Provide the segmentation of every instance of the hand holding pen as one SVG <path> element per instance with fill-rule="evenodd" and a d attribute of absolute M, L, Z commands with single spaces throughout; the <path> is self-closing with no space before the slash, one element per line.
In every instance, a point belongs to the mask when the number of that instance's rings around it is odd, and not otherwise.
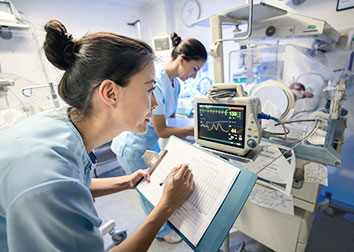
<path fill-rule="evenodd" d="M 164 185 L 163 191 L 163 195 L 161 200 L 173 209 L 173 208 L 177 207 L 187 199 L 194 190 L 194 186 L 193 175 L 191 171 L 188 167 L 188 164 L 183 164 L 175 168 L 174 167 L 164 181 L 161 181 L 162 185 Z"/>
<path fill-rule="evenodd" d="M 181 167 L 184 165 L 186 165 L 188 168 L 189 164 L 182 164 L 179 166 L 174 168 L 175 171 L 173 172 L 172 170 L 172 174 L 170 173 L 164 180 L 159 183 L 160 186 L 162 186 L 176 175 Z"/>
<path fill-rule="evenodd" d="M 178 170 L 176 171 L 170 175 L 165 178 L 165 179 L 158 184 L 161 186 L 162 186 L 171 179 L 177 174 Z"/>

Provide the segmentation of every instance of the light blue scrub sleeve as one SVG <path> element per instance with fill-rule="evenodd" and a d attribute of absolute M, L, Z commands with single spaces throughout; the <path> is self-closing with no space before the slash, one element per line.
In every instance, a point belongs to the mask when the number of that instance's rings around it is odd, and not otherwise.
<path fill-rule="evenodd" d="M 21 251 L 104 251 L 104 246 L 102 236 L 98 228 L 102 221 L 97 215 L 91 194 L 87 187 L 76 181 L 66 180 L 59 180 L 46 183 L 24 192 L 17 196 L 9 206 L 7 212 L 7 229 L 8 245 L 9 251 L 15 252 Z"/>
<path fill-rule="evenodd" d="M 166 108 L 166 104 L 164 96 L 161 91 L 161 89 L 157 86 L 154 92 L 155 97 L 158 104 L 158 105 L 152 112 L 153 115 L 165 115 Z"/>

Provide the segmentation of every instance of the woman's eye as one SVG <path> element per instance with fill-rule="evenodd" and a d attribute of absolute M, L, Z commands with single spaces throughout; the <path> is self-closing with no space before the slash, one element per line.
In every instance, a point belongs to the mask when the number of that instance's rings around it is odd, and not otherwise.
<path fill-rule="evenodd" d="M 153 87 L 147 91 L 150 93 L 152 93 L 154 91 L 156 87 L 155 86 Z"/>

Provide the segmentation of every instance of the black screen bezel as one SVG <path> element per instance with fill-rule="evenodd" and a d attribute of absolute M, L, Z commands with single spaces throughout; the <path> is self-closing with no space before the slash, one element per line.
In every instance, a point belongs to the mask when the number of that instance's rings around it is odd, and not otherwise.
<path fill-rule="evenodd" d="M 246 148 L 245 147 L 245 140 L 246 130 L 245 126 L 246 124 L 247 106 L 245 105 L 233 104 L 229 104 L 211 103 L 207 103 L 201 102 L 196 104 L 197 106 L 197 136 L 199 140 L 207 141 L 210 142 L 222 145 L 225 145 L 234 147 L 242 149 Z M 242 146 L 240 146 L 228 143 L 216 141 L 215 140 L 207 139 L 200 137 L 200 122 L 199 118 L 200 112 L 200 105 L 219 106 L 224 106 L 222 107 L 228 106 L 233 107 L 237 106 L 238 107 L 243 107 L 244 109 L 244 116 L 243 125 L 242 125 L 244 129 L 242 136 Z"/>

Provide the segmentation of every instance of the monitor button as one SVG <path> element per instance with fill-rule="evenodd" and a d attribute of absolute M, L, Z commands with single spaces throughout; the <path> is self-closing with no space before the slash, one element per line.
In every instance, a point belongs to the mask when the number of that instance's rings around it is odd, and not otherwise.
<path fill-rule="evenodd" d="M 251 139 L 247 141 L 247 145 L 251 148 L 255 148 L 257 145 L 256 141 L 252 139 Z"/>

